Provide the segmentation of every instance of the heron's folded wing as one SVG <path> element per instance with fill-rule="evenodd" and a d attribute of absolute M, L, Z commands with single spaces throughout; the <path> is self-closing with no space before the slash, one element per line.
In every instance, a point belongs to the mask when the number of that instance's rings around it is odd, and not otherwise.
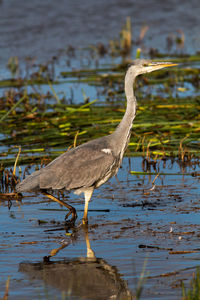
<path fill-rule="evenodd" d="M 58 189 L 62 189 L 64 188 L 68 190 L 73 189 L 84 187 L 88 187 L 93 185 L 107 175 L 107 174 L 112 167 L 115 159 L 111 153 L 108 154 L 98 149 L 93 148 L 85 146 L 86 147 L 79 147 L 71 150 L 63 154 L 53 161 L 43 169 L 41 170 L 40 179 L 40 188 L 49 189 L 47 188 Z"/>

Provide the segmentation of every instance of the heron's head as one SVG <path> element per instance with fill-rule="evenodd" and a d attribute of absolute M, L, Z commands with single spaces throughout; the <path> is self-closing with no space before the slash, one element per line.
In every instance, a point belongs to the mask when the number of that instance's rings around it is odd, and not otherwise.
<path fill-rule="evenodd" d="M 169 62 L 156 62 L 149 60 L 141 59 L 137 59 L 133 61 L 133 62 L 128 69 L 128 73 L 129 71 L 130 75 L 132 74 L 135 76 L 137 76 L 141 74 L 147 73 L 160 69 L 167 67 L 174 66 L 178 65 L 177 64 Z"/>

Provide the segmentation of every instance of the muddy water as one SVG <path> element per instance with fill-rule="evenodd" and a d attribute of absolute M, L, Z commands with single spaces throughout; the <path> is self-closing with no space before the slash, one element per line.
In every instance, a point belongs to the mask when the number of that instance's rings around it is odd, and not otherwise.
<path fill-rule="evenodd" d="M 178 164 L 167 162 L 165 167 L 161 161 L 159 170 L 172 175 L 162 175 L 156 180 L 154 189 L 152 189 L 152 182 L 155 176 L 148 177 L 143 175 L 137 176 L 128 174 L 130 170 L 141 171 L 141 158 L 125 158 L 122 169 L 120 169 L 118 177 L 119 182 L 114 178 L 96 191 L 90 204 L 88 234 L 78 226 L 83 213 L 83 199 L 72 195 L 65 195 L 72 205 L 76 207 L 79 216 L 76 231 L 69 230 L 67 234 L 62 223 L 66 212 L 56 204 L 50 202 L 40 195 L 27 194 L 20 203 L 14 202 L 9 211 L 6 203 L 1 201 L 0 220 L 1 218 L 0 269 L 0 290 L 2 296 L 7 276 L 11 275 L 10 294 L 10 299 L 62 299 L 107 299 L 114 295 L 118 295 L 116 299 L 130 299 L 135 294 L 135 290 L 144 265 L 146 262 L 145 273 L 146 277 L 142 299 L 181 299 L 181 291 L 180 284 L 181 280 L 191 279 L 192 273 L 199 264 L 199 232 L 200 228 L 199 207 L 199 178 L 184 174 L 200 170 L 189 167 L 183 170 Z M 43 258 L 51 254 L 57 254 L 50 258 L 50 262 L 44 262 Z M 179 251 L 189 251 L 189 253 L 177 252 Z M 39 224 L 38 220 L 46 221 Z M 183 175 L 173 175 L 178 172 Z"/>

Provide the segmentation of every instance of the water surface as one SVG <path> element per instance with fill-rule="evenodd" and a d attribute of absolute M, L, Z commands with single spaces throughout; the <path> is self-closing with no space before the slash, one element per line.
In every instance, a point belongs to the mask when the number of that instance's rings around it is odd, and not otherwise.
<path fill-rule="evenodd" d="M 152 189 L 152 181 L 155 177 L 129 175 L 130 165 L 129 159 L 125 157 L 123 166 L 118 175 L 119 183 L 114 178 L 96 191 L 90 204 L 88 234 L 91 247 L 98 259 L 102 259 L 108 268 L 117 268 L 115 274 L 123 286 L 127 286 L 127 290 L 133 295 L 146 260 L 146 266 L 145 271 L 147 278 L 144 285 L 143 299 L 176 299 L 181 298 L 180 280 L 190 278 L 198 264 L 199 248 L 198 244 L 200 223 L 199 214 L 199 179 L 189 175 L 184 176 L 184 172 L 189 173 L 195 171 L 189 167 L 183 170 L 175 162 L 173 166 L 168 162 L 165 168 L 160 167 L 161 171 L 173 173 L 182 173 L 182 175 L 161 175 L 156 181 L 156 187 Z M 65 234 L 63 224 L 65 209 L 57 210 L 59 206 L 55 203 L 51 203 L 41 195 L 27 194 L 20 203 L 14 202 L 9 211 L 6 203 L 1 202 L 0 216 L 1 220 L 1 243 L 0 247 L 1 275 L 0 289 L 2 291 L 8 276 L 11 275 L 10 299 L 28 299 L 45 298 L 46 292 L 52 300 L 56 296 L 60 300 L 62 291 L 67 295 L 72 295 L 67 299 L 73 299 L 75 291 L 70 291 L 69 286 L 59 283 L 56 289 L 48 275 L 48 270 L 44 278 L 39 272 L 31 274 L 30 269 L 20 267 L 22 262 L 31 264 L 43 262 L 43 257 L 49 255 L 53 249 L 64 248 L 49 260 L 53 262 L 62 262 L 56 266 L 56 272 L 62 271 L 64 262 L 76 260 L 81 258 L 86 259 L 87 255 L 87 250 L 84 230 L 79 229 L 73 237 Z M 79 216 L 77 226 L 82 219 L 84 199 L 70 194 L 67 198 L 70 203 L 76 207 Z M 141 158 L 131 158 L 131 170 L 141 171 Z M 174 251 L 192 251 L 185 254 L 173 254 Z M 39 225 L 38 220 L 48 221 Z M 76 262 L 73 272 L 77 272 L 77 264 Z M 64 272 L 72 272 L 70 268 Z"/>
<path fill-rule="evenodd" d="M 166 51 L 166 39 L 168 36 L 177 35 L 177 30 L 182 30 L 185 36 L 186 42 L 183 51 L 187 53 L 193 53 L 198 50 L 200 46 L 199 31 L 200 5 L 198 0 L 186 1 L 177 1 L 169 0 L 162 2 L 158 0 L 143 1 L 129 0 L 113 0 L 96 2 L 91 0 L 79 1 L 60 0 L 58 5 L 54 0 L 46 0 L 42 1 L 36 0 L 32 1 L 20 0 L 16 2 L 15 0 L 1 0 L 0 5 L 0 61 L 1 71 L 6 72 L 4 68 L 8 60 L 12 56 L 18 56 L 22 61 L 26 57 L 36 57 L 37 61 L 46 61 L 70 45 L 81 48 L 93 44 L 102 43 L 107 44 L 112 40 L 117 37 L 125 21 L 127 16 L 131 17 L 132 23 L 133 41 L 138 40 L 141 27 L 148 24 L 149 28 L 144 41 L 147 48 L 157 48 L 161 51 Z"/>

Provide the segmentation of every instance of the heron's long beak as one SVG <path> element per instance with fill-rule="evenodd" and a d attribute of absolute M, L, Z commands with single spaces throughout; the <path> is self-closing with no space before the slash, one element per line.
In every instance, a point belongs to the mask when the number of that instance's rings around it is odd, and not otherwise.
<path fill-rule="evenodd" d="M 147 67 L 147 72 L 152 72 L 152 71 L 164 68 L 173 66 L 177 66 L 178 64 L 170 62 L 152 62 L 148 64 Z"/>
<path fill-rule="evenodd" d="M 154 63 L 150 63 L 151 66 L 157 66 L 155 65 L 162 67 L 160 66 L 164 67 L 177 66 L 178 64 L 177 63 L 167 62 L 158 62 Z"/>

